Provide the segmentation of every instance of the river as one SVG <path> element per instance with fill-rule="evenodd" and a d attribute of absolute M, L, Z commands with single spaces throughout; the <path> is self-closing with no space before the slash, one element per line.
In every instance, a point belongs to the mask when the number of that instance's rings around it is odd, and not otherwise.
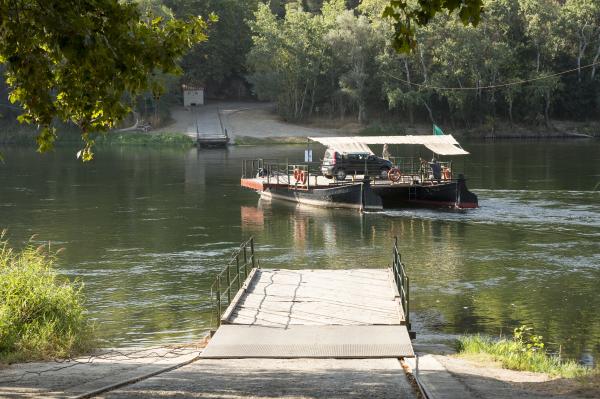
<path fill-rule="evenodd" d="M 259 200 L 256 194 L 239 187 L 242 159 L 262 157 L 298 160 L 303 157 L 303 146 L 232 147 L 227 150 L 186 150 L 135 148 L 97 148 L 95 161 L 84 165 L 75 159 L 75 150 L 62 148 L 41 156 L 30 148 L 1 148 L 5 163 L 0 164 L 0 228 L 7 228 L 11 244 L 22 247 L 32 235 L 34 245 L 51 241 L 52 248 L 65 248 L 56 262 L 61 274 L 84 281 L 89 313 L 97 322 L 99 335 L 104 346 L 141 346 L 186 341 L 203 336 L 214 320 L 209 299 L 211 280 L 240 241 L 254 235 L 262 267 L 319 268 L 385 267 L 389 264 L 393 237 L 397 236 L 411 280 L 412 319 L 420 341 L 445 341 L 463 333 L 481 332 L 495 336 L 511 334 L 513 328 L 525 323 L 534 327 L 554 351 L 590 363 L 600 355 L 600 140 L 576 140 L 568 141 L 529 141 L 465 142 L 462 146 L 473 154 L 456 164 L 466 171 L 469 187 L 479 196 L 481 208 L 464 212 L 412 209 L 363 214 L 345 210 L 327 210 Z M 323 155 L 317 146 L 315 156 Z"/>

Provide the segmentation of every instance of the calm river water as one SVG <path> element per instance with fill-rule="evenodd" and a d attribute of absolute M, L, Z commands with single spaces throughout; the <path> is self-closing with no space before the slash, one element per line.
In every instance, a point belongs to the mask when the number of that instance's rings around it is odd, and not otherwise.
<path fill-rule="evenodd" d="M 13 246 L 22 246 L 33 233 L 36 244 L 49 241 L 64 249 L 57 264 L 62 274 L 83 279 L 90 314 L 97 320 L 101 338 L 107 346 L 125 346 L 187 341 L 201 336 L 211 327 L 210 288 L 211 280 L 240 241 L 254 235 L 262 267 L 323 268 L 381 267 L 389 264 L 393 236 L 397 236 L 410 277 L 413 320 L 420 340 L 443 340 L 468 332 L 509 335 L 515 326 L 529 323 L 555 349 L 588 362 L 600 356 L 600 141 L 579 140 L 558 142 L 466 142 L 463 146 L 473 154 L 464 162 L 470 188 L 479 195 L 481 208 L 463 213 L 412 209 L 362 215 L 353 211 L 316 209 L 275 202 L 260 202 L 257 195 L 239 187 L 242 158 L 264 157 L 301 160 L 303 146 L 233 147 L 228 150 L 157 150 L 142 148 L 98 148 L 94 162 L 83 165 L 75 159 L 73 149 L 59 149 L 42 157 L 32 149 L 2 148 L 4 163 L 0 165 L 0 228 L 7 228 Z"/>

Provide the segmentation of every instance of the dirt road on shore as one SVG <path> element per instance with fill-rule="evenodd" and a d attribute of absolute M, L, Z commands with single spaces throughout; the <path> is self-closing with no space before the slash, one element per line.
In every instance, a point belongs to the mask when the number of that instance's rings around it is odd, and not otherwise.
<path fill-rule="evenodd" d="M 234 140 L 238 137 L 248 137 L 263 139 L 317 136 L 328 136 L 350 134 L 355 134 L 356 126 L 351 126 L 340 129 L 311 127 L 287 123 L 281 120 L 275 111 L 275 105 L 271 103 L 247 102 L 222 102 L 220 103 L 210 103 L 206 105 L 193 108 L 187 107 L 176 107 L 171 109 L 171 116 L 175 122 L 156 131 L 158 132 L 181 132 L 196 138 L 196 133 L 210 135 L 221 134 L 222 130 L 227 130 L 228 135 Z"/>

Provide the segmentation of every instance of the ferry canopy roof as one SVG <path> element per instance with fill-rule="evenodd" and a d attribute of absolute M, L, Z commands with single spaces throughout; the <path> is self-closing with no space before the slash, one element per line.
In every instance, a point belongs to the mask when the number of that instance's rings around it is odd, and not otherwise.
<path fill-rule="evenodd" d="M 327 147 L 343 153 L 354 152 L 364 152 L 373 153 L 367 145 L 376 144 L 423 145 L 430 150 L 439 155 L 465 155 L 470 154 L 459 146 L 461 145 L 456 141 L 452 135 L 406 135 L 402 136 L 359 136 L 337 137 L 309 137 L 310 140 L 321 143 Z"/>

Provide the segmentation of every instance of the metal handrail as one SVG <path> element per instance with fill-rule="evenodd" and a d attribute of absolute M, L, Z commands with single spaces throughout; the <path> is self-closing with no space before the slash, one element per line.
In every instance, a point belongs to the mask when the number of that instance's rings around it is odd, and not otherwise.
<path fill-rule="evenodd" d="M 217 317 L 217 328 L 221 323 L 221 318 L 223 314 L 223 309 L 227 309 L 237 291 L 241 289 L 243 282 L 249 275 L 249 270 L 260 267 L 254 251 L 254 238 L 252 236 L 238 247 L 234 252 L 230 260 L 222 271 L 215 276 L 215 279 L 211 287 L 211 296 L 214 301 L 214 307 Z M 231 291 L 236 286 L 236 292 Z"/>
<path fill-rule="evenodd" d="M 411 330 L 410 319 L 410 280 L 405 270 L 405 266 L 402 262 L 400 253 L 398 249 L 398 239 L 396 236 L 395 239 L 393 249 L 393 253 L 392 268 L 394 277 L 400 298 L 401 305 L 404 312 L 406 325 L 409 331 Z"/>

